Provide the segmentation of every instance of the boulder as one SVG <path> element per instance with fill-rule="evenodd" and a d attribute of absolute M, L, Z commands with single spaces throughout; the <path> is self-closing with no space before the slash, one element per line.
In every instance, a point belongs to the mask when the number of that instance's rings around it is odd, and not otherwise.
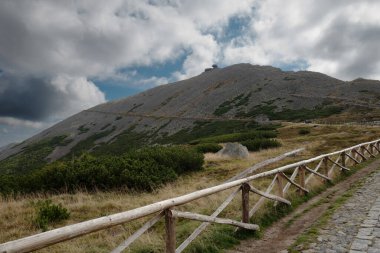
<path fill-rule="evenodd" d="M 224 147 L 219 152 L 218 150 L 217 154 L 223 157 L 238 158 L 246 158 L 249 156 L 249 152 L 247 148 L 241 144 L 239 143 L 226 143 Z"/>

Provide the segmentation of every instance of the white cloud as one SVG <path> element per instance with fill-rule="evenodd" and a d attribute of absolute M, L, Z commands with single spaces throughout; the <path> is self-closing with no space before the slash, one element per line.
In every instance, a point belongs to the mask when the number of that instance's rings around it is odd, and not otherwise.
<path fill-rule="evenodd" d="M 0 125 L 16 126 L 21 126 L 33 128 L 38 129 L 40 129 L 46 126 L 46 124 L 42 122 L 31 121 L 27 120 L 22 120 L 12 117 L 0 117 Z M 2 129 L 3 133 L 8 133 L 8 129 L 6 128 L 4 128 Z"/>
<path fill-rule="evenodd" d="M 88 108 L 98 104 L 106 101 L 103 93 L 99 90 L 95 84 L 88 80 L 84 77 L 73 77 L 65 75 L 60 75 L 51 81 L 51 84 L 59 90 L 61 95 L 66 97 L 66 103 L 65 110 L 61 116 L 64 117 L 77 112 Z"/>
<path fill-rule="evenodd" d="M 380 50 L 378 46 L 380 42 L 380 17 L 377 12 L 380 8 L 380 2 L 371 0 L 363 1 L 344 1 L 312 0 L 308 1 L 300 0 L 279 1 L 275 0 L 260 1 L 255 12 L 255 16 L 251 19 L 251 29 L 249 33 L 225 45 L 223 58 L 226 65 L 243 61 L 264 64 L 276 65 L 280 63 L 288 63 L 300 61 L 306 61 L 309 66 L 309 70 L 322 72 L 342 79 L 349 80 L 359 76 L 380 79 Z"/>
<path fill-rule="evenodd" d="M 110 0 L 105 5 L 104 1 L 76 1 L 63 4 L 59 1 L 6 1 L 1 4 L 0 12 L 4 25 L 0 25 L 0 30 L 8 39 L 0 39 L 1 54 L 0 61 L 0 69 L 11 70 L 40 75 L 55 75 L 64 74 L 76 76 L 98 77 L 112 73 L 118 68 L 127 66 L 148 65 L 157 62 L 163 62 L 178 56 L 185 49 L 191 52 L 187 60 L 188 70 L 186 65 L 184 71 L 190 75 L 195 73 L 193 60 L 198 62 L 198 72 L 204 68 L 204 64 L 212 64 L 217 48 L 217 42 L 211 36 L 202 31 L 227 23 L 229 17 L 244 12 L 249 12 L 252 1 L 248 0 L 239 1 L 232 4 L 229 0 L 198 1 L 153 1 L 155 5 L 149 4 L 150 1 L 128 1 Z M 15 40 L 20 42 L 15 46 Z M 207 50 L 213 51 L 207 54 Z"/>

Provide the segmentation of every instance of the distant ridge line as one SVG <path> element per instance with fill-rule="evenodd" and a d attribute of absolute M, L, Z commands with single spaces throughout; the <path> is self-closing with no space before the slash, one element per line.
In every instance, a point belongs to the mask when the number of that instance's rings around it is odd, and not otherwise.
<path fill-rule="evenodd" d="M 127 112 L 120 112 L 122 113 L 114 112 L 109 112 L 97 110 L 88 109 L 83 111 L 88 112 L 107 114 L 122 116 L 141 117 L 148 118 L 163 119 L 171 119 L 190 120 L 197 121 L 197 120 L 218 121 L 237 121 L 250 122 L 255 121 L 254 119 L 250 118 L 246 118 L 226 117 L 188 117 L 176 116 L 162 115 L 146 114 Z"/>

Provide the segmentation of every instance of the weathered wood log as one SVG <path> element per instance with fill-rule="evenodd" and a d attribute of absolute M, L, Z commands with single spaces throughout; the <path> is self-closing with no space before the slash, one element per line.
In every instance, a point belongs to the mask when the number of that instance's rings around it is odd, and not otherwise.
<path fill-rule="evenodd" d="M 363 150 L 367 151 L 367 152 L 371 157 L 375 158 L 376 156 L 371 152 L 370 151 L 367 147 L 363 146 L 362 145 Z"/>
<path fill-rule="evenodd" d="M 176 247 L 176 243 L 175 224 L 175 216 L 173 215 L 174 211 L 175 210 L 167 209 L 164 211 L 165 215 L 165 222 L 166 242 L 166 253 L 175 253 Z"/>
<path fill-rule="evenodd" d="M 322 158 L 314 169 L 315 172 L 317 172 L 322 165 L 323 164 L 323 160 Z M 305 181 L 305 185 L 307 185 L 311 179 L 316 175 L 312 173 L 309 175 L 308 176 Z"/>
<path fill-rule="evenodd" d="M 264 202 L 266 198 L 265 197 L 261 197 L 255 204 L 250 211 L 249 215 L 250 219 L 255 213 L 262 205 Z M 269 194 L 271 192 L 275 185 L 277 179 L 277 175 L 276 175 L 270 184 L 267 188 L 265 192 L 265 193 Z"/>
<path fill-rule="evenodd" d="M 285 179 L 289 182 L 289 183 L 293 185 L 304 192 L 309 193 L 309 190 L 304 187 L 304 177 L 304 173 L 303 176 L 301 171 L 305 171 L 302 169 L 300 169 L 300 175 L 301 183 L 303 180 L 303 183 L 300 184 L 303 184 L 303 186 L 300 185 L 295 182 L 291 179 L 284 173 L 282 171 L 281 176 Z"/>
<path fill-rule="evenodd" d="M 230 182 L 235 180 L 240 179 L 247 176 L 247 175 L 251 174 L 257 170 L 266 166 L 284 159 L 290 156 L 293 156 L 305 150 L 305 148 L 298 148 L 300 149 L 293 150 L 289 152 L 283 154 L 279 156 L 266 160 L 256 164 L 254 166 L 250 167 L 242 172 L 226 181 L 226 182 Z"/>
<path fill-rule="evenodd" d="M 360 162 L 352 156 L 350 154 L 346 153 L 346 156 L 355 162 L 355 164 L 359 164 Z"/>
<path fill-rule="evenodd" d="M 375 153 L 375 149 L 373 144 L 370 144 L 369 147 L 371 153 L 374 154 Z"/>
<path fill-rule="evenodd" d="M 326 176 L 311 169 L 306 166 L 304 166 L 305 169 L 310 172 L 326 180 L 331 181 L 332 181 L 332 179 Z"/>
<path fill-rule="evenodd" d="M 282 198 L 284 197 L 283 186 L 283 182 L 281 181 L 283 181 L 280 173 L 277 173 L 277 187 L 278 195 Z"/>
<path fill-rule="evenodd" d="M 178 253 L 182 252 L 198 235 L 211 223 L 207 222 L 203 222 L 200 226 L 195 229 L 191 235 L 184 241 L 181 244 L 176 250 L 176 253 Z M 239 187 L 229 195 L 225 201 L 217 208 L 211 216 L 212 217 L 217 217 L 228 205 L 240 191 L 241 188 Z"/>
<path fill-rule="evenodd" d="M 294 181 L 298 173 L 299 167 L 296 167 L 293 172 L 290 178 L 290 179 Z M 283 190 L 283 191 L 285 195 L 288 190 L 291 184 L 288 182 L 287 182 Z"/>
<path fill-rule="evenodd" d="M 377 150 L 378 154 L 380 154 L 380 149 L 378 148 L 376 144 L 372 144 L 372 147 Z"/>
<path fill-rule="evenodd" d="M 249 184 L 248 183 L 244 183 L 241 188 L 242 190 L 242 222 L 245 223 L 249 223 L 249 193 L 251 188 Z"/>
<path fill-rule="evenodd" d="M 118 247 L 111 251 L 111 253 L 120 253 L 123 251 L 132 243 L 137 239 L 146 231 L 153 226 L 164 216 L 164 212 L 161 212 L 143 225 L 143 226 L 130 236 L 129 236 L 127 240 L 126 240 L 118 246 Z"/>
<path fill-rule="evenodd" d="M 273 200 L 278 201 L 284 203 L 288 205 L 291 205 L 291 202 L 286 199 L 285 198 L 274 195 L 267 193 L 264 192 L 257 189 L 250 185 L 250 190 L 255 193 L 262 196 L 263 197 Z"/>
<path fill-rule="evenodd" d="M 323 174 L 327 177 L 329 177 L 328 162 L 328 157 L 324 157 L 326 158 L 323 158 Z"/>
<path fill-rule="evenodd" d="M 340 156 L 342 165 L 344 167 L 346 167 L 346 156 L 345 152 L 342 152 Z"/>
<path fill-rule="evenodd" d="M 366 161 L 367 159 L 365 156 L 356 149 L 353 149 L 353 153 L 354 152 L 362 158 L 362 161 Z"/>
<path fill-rule="evenodd" d="M 350 171 L 350 169 L 345 167 L 334 161 L 329 158 L 327 158 L 327 159 L 337 166 L 346 171 Z"/>
<path fill-rule="evenodd" d="M 330 176 L 333 172 L 338 163 L 341 158 L 341 156 L 338 156 L 336 160 L 334 160 L 336 161 L 331 163 L 333 163 L 329 170 L 329 174 Z"/>
<path fill-rule="evenodd" d="M 259 230 L 259 226 L 255 224 L 253 224 L 245 223 L 229 219 L 222 218 L 218 218 L 205 215 L 194 213 L 177 211 L 173 211 L 173 216 L 178 218 L 182 218 L 200 221 L 205 222 L 209 222 L 221 224 L 226 224 L 231 225 L 242 228 L 252 230 Z"/>

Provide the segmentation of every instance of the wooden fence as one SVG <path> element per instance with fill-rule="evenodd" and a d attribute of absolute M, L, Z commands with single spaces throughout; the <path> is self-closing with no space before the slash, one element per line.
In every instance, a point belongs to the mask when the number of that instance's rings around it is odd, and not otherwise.
<path fill-rule="evenodd" d="M 380 154 L 380 139 L 378 140 L 364 143 L 345 149 L 280 167 L 275 169 L 239 179 L 177 197 L 165 200 L 127 211 L 67 226 L 24 238 L 0 244 L 0 252 L 6 253 L 11 252 L 27 252 L 39 249 L 67 240 L 118 225 L 150 215 L 156 215 L 146 223 L 125 241 L 111 252 L 121 252 L 161 219 L 165 218 L 166 252 L 175 253 L 180 253 L 211 223 L 228 224 L 242 229 L 259 230 L 259 226 L 248 221 L 264 203 L 265 198 L 291 206 L 290 201 L 285 198 L 290 187 L 296 187 L 300 195 L 308 194 L 312 177 L 316 177 L 325 182 L 332 181 L 333 176 L 348 171 L 350 166 L 361 163 L 369 158 Z M 175 207 L 232 188 L 236 188 L 219 207 L 210 215 L 206 215 L 175 210 Z M 177 218 L 195 220 L 203 222 L 189 237 L 176 248 L 175 222 Z M 217 217 L 241 191 L 242 217 L 241 221 Z M 261 190 L 254 186 L 254 181 L 265 176 L 273 179 L 265 191 Z M 261 196 L 254 205 L 250 207 L 249 198 L 250 193 L 257 194 Z"/>

